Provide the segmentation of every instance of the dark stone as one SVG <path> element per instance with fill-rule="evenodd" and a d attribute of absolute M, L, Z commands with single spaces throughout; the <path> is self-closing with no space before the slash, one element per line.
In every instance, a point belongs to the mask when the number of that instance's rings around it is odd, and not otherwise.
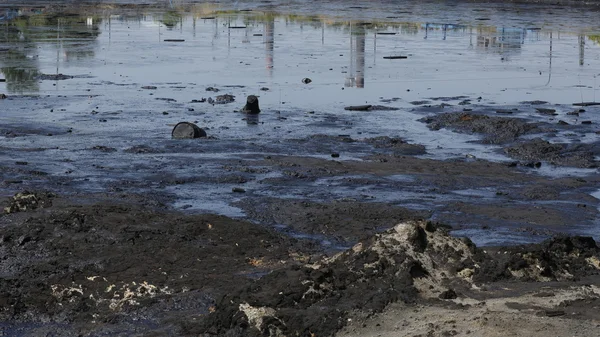
<path fill-rule="evenodd" d="M 333 153 L 332 152 L 331 157 L 336 158 L 337 158 L 341 155 L 338 153 Z"/>
<path fill-rule="evenodd" d="M 172 138 L 177 139 L 189 139 L 196 138 L 207 137 L 207 133 L 196 125 L 192 123 L 186 122 L 180 122 L 173 128 L 172 133 Z"/>
<path fill-rule="evenodd" d="M 539 113 L 547 115 L 557 115 L 556 111 L 555 109 L 541 108 L 536 108 L 536 111 Z"/>
<path fill-rule="evenodd" d="M 260 113 L 259 102 L 257 96 L 253 95 L 249 95 L 247 98 L 247 102 L 245 106 L 243 107 L 242 112 L 250 114 L 256 114 Z"/>
<path fill-rule="evenodd" d="M 456 299 L 457 297 L 457 295 L 455 291 L 451 289 L 448 289 L 440 294 L 439 297 L 441 299 Z"/>
<path fill-rule="evenodd" d="M 554 317 L 561 316 L 565 315 L 565 312 L 562 310 L 546 310 L 545 313 L 546 316 L 549 317 Z"/>
<path fill-rule="evenodd" d="M 302 81 L 302 83 L 307 84 L 311 83 L 313 81 L 309 78 L 303 78 Z"/>
<path fill-rule="evenodd" d="M 244 193 L 246 192 L 245 189 L 237 187 L 233 187 L 235 188 L 232 188 L 232 192 L 239 193 Z"/>

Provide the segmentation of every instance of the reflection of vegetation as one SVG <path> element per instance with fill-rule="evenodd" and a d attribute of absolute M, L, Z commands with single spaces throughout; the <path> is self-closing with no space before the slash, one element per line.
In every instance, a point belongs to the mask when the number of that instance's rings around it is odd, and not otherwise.
<path fill-rule="evenodd" d="M 592 41 L 597 44 L 600 44 L 600 35 L 588 35 L 588 39 Z"/>
<path fill-rule="evenodd" d="M 38 45 L 42 44 L 54 48 L 59 48 L 62 53 L 64 62 L 80 59 L 94 57 L 94 43 L 96 38 L 100 33 L 99 26 L 101 22 L 100 17 L 86 16 L 74 14 L 45 14 L 44 13 L 18 17 L 12 20 L 5 22 L 0 30 L 0 42 L 10 46 L 10 51 L 0 54 L 0 69 L 5 76 L 9 92 L 15 92 L 19 93 L 36 91 L 40 90 L 37 79 L 40 73 L 37 60 Z"/>
<path fill-rule="evenodd" d="M 163 14 L 162 19 L 158 20 L 165 25 L 168 29 L 173 29 L 178 24 L 179 24 L 182 18 L 182 14 L 176 11 L 172 10 L 170 10 Z"/>
<path fill-rule="evenodd" d="M 39 73 L 37 67 L 37 63 L 34 59 L 29 58 L 22 52 L 18 50 L 10 50 L 1 54 L 2 63 L 3 65 L 0 70 L 4 75 L 6 79 L 7 87 L 8 91 L 12 93 L 21 93 L 29 91 L 38 91 L 39 89 L 38 84 L 36 79 Z"/>

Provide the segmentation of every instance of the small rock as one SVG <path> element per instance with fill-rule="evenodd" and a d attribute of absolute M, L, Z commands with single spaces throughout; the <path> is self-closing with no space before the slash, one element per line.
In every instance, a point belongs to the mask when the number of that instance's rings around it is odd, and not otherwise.
<path fill-rule="evenodd" d="M 455 291 L 451 289 L 448 289 L 440 294 L 439 297 L 441 299 L 456 299 L 457 297 L 457 295 Z"/>
<path fill-rule="evenodd" d="M 559 120 L 558 123 L 560 125 L 568 125 L 570 124 L 562 120 Z"/>
<path fill-rule="evenodd" d="M 336 158 L 340 157 L 340 154 L 338 153 L 333 153 L 332 152 L 331 157 Z"/>
<path fill-rule="evenodd" d="M 303 78 L 302 81 L 302 83 L 307 84 L 311 83 L 313 81 L 309 78 Z"/>
<path fill-rule="evenodd" d="M 235 188 L 232 188 L 232 192 L 237 193 L 244 193 L 246 192 L 245 189 L 237 187 L 233 187 Z"/>
<path fill-rule="evenodd" d="M 545 310 L 545 316 L 550 317 L 554 317 L 561 316 L 565 315 L 565 312 L 562 310 Z"/>
<path fill-rule="evenodd" d="M 557 115 L 556 111 L 555 109 L 541 108 L 536 108 L 536 111 L 539 113 L 547 115 Z"/>
<path fill-rule="evenodd" d="M 221 91 L 219 89 L 212 87 L 208 87 L 204 90 L 208 91 L 217 92 Z"/>
<path fill-rule="evenodd" d="M 263 87 L 259 89 L 262 91 L 269 91 L 270 89 L 266 87 Z"/>
<path fill-rule="evenodd" d="M 582 121 L 581 124 L 592 124 L 592 121 L 586 120 L 587 121 Z"/>
<path fill-rule="evenodd" d="M 4 94 L 0 94 L 0 99 L 6 99 L 7 97 L 8 96 Z"/>
<path fill-rule="evenodd" d="M 154 90 L 158 88 L 155 86 L 142 86 L 142 89 Z"/>

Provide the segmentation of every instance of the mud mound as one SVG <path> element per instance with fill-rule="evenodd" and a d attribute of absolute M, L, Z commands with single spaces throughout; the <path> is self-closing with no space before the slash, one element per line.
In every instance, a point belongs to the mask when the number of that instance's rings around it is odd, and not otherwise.
<path fill-rule="evenodd" d="M 42 212 L 28 210 L 26 218 L 11 214 L 2 216 L 7 220 L 0 237 L 0 321 L 87 324 L 97 322 L 116 326 L 143 321 L 151 325 L 169 326 L 164 320 L 175 322 L 182 316 L 207 312 L 211 298 L 230 292 L 259 274 L 276 267 L 283 261 L 291 261 L 296 241 L 250 223 L 213 215 L 186 216 L 173 213 L 152 211 L 146 208 L 102 203 L 93 205 L 67 206 Z"/>
<path fill-rule="evenodd" d="M 373 145 L 376 148 L 384 148 L 393 149 L 395 154 L 406 155 L 421 155 L 426 154 L 425 146 L 418 144 L 411 144 L 400 138 L 384 136 L 378 137 L 365 139 L 366 142 Z"/>
<path fill-rule="evenodd" d="M 411 221 L 399 224 L 385 233 L 377 235 L 356 245 L 351 249 L 317 264 L 300 266 L 274 272 L 250 286 L 223 297 L 218 303 L 215 311 L 208 316 L 204 326 L 187 326 L 185 333 L 205 332 L 205 335 L 254 336 L 329 336 L 346 324 L 355 309 L 370 313 L 381 312 L 389 303 L 398 301 L 413 302 L 421 296 L 434 297 L 450 293 L 449 285 L 468 285 L 477 265 L 474 257 L 480 255 L 470 241 L 450 237 L 430 223 Z"/>
<path fill-rule="evenodd" d="M 429 128 L 433 130 L 438 130 L 442 128 L 448 128 L 457 132 L 481 134 L 484 135 L 483 143 L 498 144 L 513 141 L 522 135 L 534 132 L 538 129 L 537 125 L 530 123 L 518 118 L 500 117 L 494 117 L 478 114 L 459 112 L 451 112 L 428 117 L 421 119 L 420 121 L 427 123 Z"/>
<path fill-rule="evenodd" d="M 564 281 L 598 273 L 600 267 L 599 250 L 593 239 L 582 237 L 555 238 L 538 245 L 515 247 L 488 254 L 473 245 L 470 240 L 451 237 L 443 230 L 429 222 L 409 221 L 359 243 L 347 251 L 323 260 L 318 263 L 277 270 L 252 284 L 222 298 L 202 325 L 187 324 L 184 328 L 185 334 L 202 333 L 206 336 L 216 335 L 239 336 L 330 336 L 341 328 L 357 313 L 368 316 L 381 311 L 390 303 L 400 301 L 412 303 L 425 299 L 452 299 L 462 296 L 460 291 L 469 292 L 475 291 L 474 284 L 483 284 L 495 281 Z"/>
<path fill-rule="evenodd" d="M 486 282 L 495 281 L 503 278 L 508 279 L 515 279 L 523 281 L 568 281 L 577 280 L 584 276 L 600 274 L 600 250 L 595 241 L 590 237 L 560 237 L 547 240 L 540 244 L 505 248 L 491 255 L 492 260 L 484 266 L 475 277 L 476 282 Z"/>
<path fill-rule="evenodd" d="M 588 150 L 584 144 L 554 144 L 539 138 L 535 139 L 505 148 L 504 150 L 507 155 L 513 158 L 530 161 L 546 161 L 554 165 L 585 168 L 593 168 L 598 166 L 594 153 Z"/>

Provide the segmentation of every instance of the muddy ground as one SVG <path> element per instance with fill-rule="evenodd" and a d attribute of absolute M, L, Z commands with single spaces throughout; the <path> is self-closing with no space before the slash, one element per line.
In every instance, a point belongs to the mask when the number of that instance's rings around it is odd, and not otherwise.
<path fill-rule="evenodd" d="M 547 142 L 521 140 L 522 134 L 546 135 L 548 124 L 475 112 L 458 112 L 425 118 L 434 129 L 453 128 L 459 132 L 480 132 L 484 143 L 491 140 L 515 151 L 515 161 L 491 162 L 467 156 L 449 161 L 421 158 L 422 147 L 392 137 L 356 139 L 318 135 L 290 142 L 321 153 L 345 146 L 368 146 L 373 150 L 361 160 L 274 155 L 242 160 L 222 160 L 220 175 L 199 175 L 190 180 L 163 175 L 160 184 L 181 186 L 199 181 L 226 186 L 240 186 L 258 180 L 254 187 L 229 192 L 241 196 L 231 204 L 244 210 L 244 219 L 172 209 L 172 196 L 162 193 L 134 194 L 123 184 L 111 193 L 61 195 L 51 190 L 55 180 L 49 176 L 45 191 L 24 191 L 4 200 L 0 224 L 2 229 L 0 298 L 2 328 L 5 335 L 26 336 L 180 335 L 189 336 L 432 336 L 503 335 L 509 329 L 515 335 L 541 336 L 550 330 L 562 336 L 576 329 L 578 336 L 594 336 L 598 322 L 600 251 L 592 237 L 559 235 L 564 229 L 595 223 L 599 202 L 588 193 L 598 184 L 598 176 L 552 178 L 536 173 L 537 165 L 581 165 L 584 156 L 586 168 L 596 164 L 591 157 L 558 145 L 547 151 Z M 455 238 L 448 233 L 474 222 L 482 231 L 510 224 L 517 235 L 549 239 L 541 243 L 517 246 L 478 248 L 467 238 Z M 430 197 L 404 203 L 382 201 L 387 190 L 397 193 L 426 192 Z M 330 183 L 301 197 L 275 197 L 319 180 Z M 451 191 L 483 189 L 491 191 L 492 196 L 462 199 Z M 352 190 L 343 198 L 317 197 L 329 189 Z M 21 177 L 35 176 L 35 172 L 20 170 Z M 594 154 L 594 145 L 580 150 Z M 521 143 L 534 150 L 520 150 Z M 5 174 L 14 173 L 3 166 Z M 553 164 L 548 159 L 561 158 Z"/>
<path fill-rule="evenodd" d="M 510 106 L 494 104 L 475 96 L 423 97 L 409 108 L 343 112 L 291 108 L 282 112 L 267 106 L 254 122 L 233 109 L 210 106 L 204 102 L 181 103 L 167 97 L 147 103 L 155 113 L 156 104 L 171 104 L 150 119 L 146 110 L 101 111 L 87 109 L 96 96 L 9 95 L 1 101 L 12 117 L 0 123 L 1 141 L 0 182 L 2 193 L 0 220 L 0 335 L 11 336 L 573 336 L 597 336 L 600 301 L 599 199 L 597 106 L 576 107 L 569 102 L 526 101 Z M 482 160 L 464 147 L 440 159 L 430 145 L 404 139 L 402 131 L 385 132 L 371 122 L 414 118 L 431 140 L 442 134 L 468 138 L 499 160 Z M 210 124 L 210 119 L 225 121 L 207 128 L 209 138 L 188 140 L 169 139 L 172 120 L 186 118 Z M 227 91 L 242 98 L 248 89 L 232 86 Z M 121 127 L 138 118 L 145 120 L 124 132 Z M 395 103 L 394 98 L 381 98 L 370 105 Z M 206 95 L 205 85 L 187 84 Z M 85 103 L 86 113 L 68 106 Z M 62 111 L 64 115 L 46 115 L 39 112 Z M 153 7 L 126 5 L 123 9 Z M 59 79 L 40 77 L 39 82 Z"/>

